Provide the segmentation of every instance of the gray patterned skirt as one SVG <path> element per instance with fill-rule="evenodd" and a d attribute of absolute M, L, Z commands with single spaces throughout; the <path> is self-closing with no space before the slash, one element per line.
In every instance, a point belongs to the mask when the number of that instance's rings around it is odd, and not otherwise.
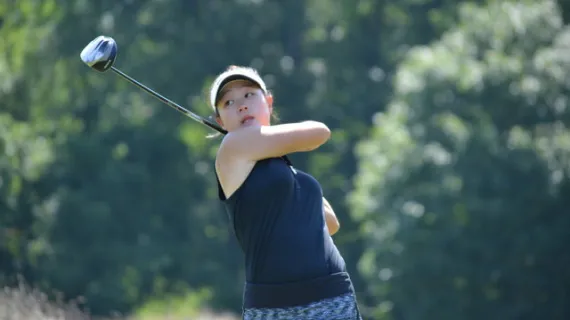
<path fill-rule="evenodd" d="M 243 320 L 362 320 L 358 310 L 356 299 L 353 294 L 348 294 L 323 300 L 305 305 L 285 308 L 253 308 L 245 309 L 243 315 Z"/>

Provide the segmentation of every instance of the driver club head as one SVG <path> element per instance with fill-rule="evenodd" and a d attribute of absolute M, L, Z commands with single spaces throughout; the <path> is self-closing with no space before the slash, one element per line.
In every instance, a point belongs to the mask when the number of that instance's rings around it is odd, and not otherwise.
<path fill-rule="evenodd" d="M 91 41 L 82 51 L 80 55 L 82 61 L 86 64 L 91 68 L 103 73 L 112 67 L 117 55 L 117 45 L 114 39 L 110 37 L 103 36 L 99 36 Z"/>

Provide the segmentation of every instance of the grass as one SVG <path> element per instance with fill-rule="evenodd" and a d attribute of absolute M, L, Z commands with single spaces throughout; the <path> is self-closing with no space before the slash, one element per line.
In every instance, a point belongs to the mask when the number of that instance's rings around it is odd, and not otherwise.
<path fill-rule="evenodd" d="M 36 290 L 32 290 L 22 285 L 15 288 L 5 287 L 0 294 L 0 320 L 84 320 L 91 319 L 89 316 L 81 311 L 77 304 L 71 303 L 66 304 L 50 302 L 45 294 Z"/>
<path fill-rule="evenodd" d="M 65 303 L 49 301 L 47 295 L 37 290 L 21 285 L 20 286 L 11 288 L 6 287 L 0 293 L 0 320 L 91 320 L 96 318 L 90 316 L 80 308 L 81 301 L 73 301 Z M 168 310 L 162 310 L 163 314 L 152 314 L 141 316 L 116 317 L 106 319 L 125 320 L 231 320 L 236 320 L 240 318 L 235 315 L 231 314 L 221 314 L 213 312 L 209 310 L 203 310 L 191 317 L 182 315 L 175 310 L 168 312 Z"/>

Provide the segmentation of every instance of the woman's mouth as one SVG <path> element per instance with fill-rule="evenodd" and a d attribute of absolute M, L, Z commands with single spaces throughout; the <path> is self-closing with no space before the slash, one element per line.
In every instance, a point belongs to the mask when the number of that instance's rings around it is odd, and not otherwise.
<path fill-rule="evenodd" d="M 247 116 L 243 119 L 242 119 L 241 123 L 244 124 L 255 118 L 251 116 Z"/>

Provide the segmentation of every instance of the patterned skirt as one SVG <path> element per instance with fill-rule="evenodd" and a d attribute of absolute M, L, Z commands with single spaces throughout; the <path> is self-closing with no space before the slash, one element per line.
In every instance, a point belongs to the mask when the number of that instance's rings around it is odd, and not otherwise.
<path fill-rule="evenodd" d="M 357 306 L 356 297 L 352 294 L 347 294 L 341 296 L 323 300 L 305 305 L 285 308 L 253 308 L 245 309 L 243 315 L 243 320 L 362 320 Z"/>

